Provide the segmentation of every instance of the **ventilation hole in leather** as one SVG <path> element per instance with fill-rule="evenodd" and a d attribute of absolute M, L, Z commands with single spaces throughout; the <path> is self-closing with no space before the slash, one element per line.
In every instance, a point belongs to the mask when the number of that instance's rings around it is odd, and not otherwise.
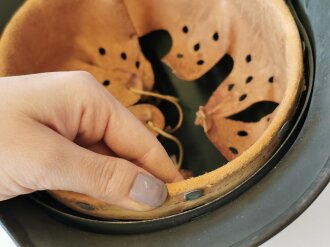
<path fill-rule="evenodd" d="M 233 147 L 229 147 L 229 149 L 233 154 L 237 155 L 238 154 L 238 150 L 237 149 Z"/>
<path fill-rule="evenodd" d="M 110 81 L 109 80 L 105 80 L 103 83 L 104 86 L 109 86 L 110 85 Z"/>
<path fill-rule="evenodd" d="M 218 32 L 215 32 L 213 35 L 213 39 L 214 41 L 218 41 L 219 40 L 219 36 Z"/>
<path fill-rule="evenodd" d="M 136 61 L 135 66 L 138 70 L 140 67 L 140 61 Z"/>
<path fill-rule="evenodd" d="M 252 82 L 253 78 L 254 77 L 251 76 L 247 77 L 246 82 L 247 84 L 251 82 Z"/>
<path fill-rule="evenodd" d="M 171 36 L 168 31 L 164 30 L 156 30 L 158 31 L 153 31 L 144 36 L 139 39 L 140 47 L 141 45 L 142 52 L 146 58 L 150 61 L 154 61 L 152 62 L 158 65 L 157 66 L 161 64 L 159 60 L 169 53 L 172 47 L 173 42 Z"/>
<path fill-rule="evenodd" d="M 177 54 L 177 58 L 181 59 L 182 58 L 184 57 L 183 54 L 179 54 L 181 53 Z"/>
<path fill-rule="evenodd" d="M 246 62 L 249 63 L 252 61 L 252 56 L 250 54 L 246 56 Z"/>
<path fill-rule="evenodd" d="M 194 45 L 194 51 L 198 51 L 200 48 L 200 44 L 198 43 Z"/>
<path fill-rule="evenodd" d="M 121 55 L 122 60 L 126 60 L 127 58 L 127 54 L 124 52 L 122 52 Z"/>
<path fill-rule="evenodd" d="M 101 47 L 100 49 L 99 47 L 99 54 L 103 56 L 106 54 L 106 50 L 105 49 Z"/>
<path fill-rule="evenodd" d="M 232 71 L 234 65 L 234 61 L 230 55 L 226 54 L 224 54 L 226 55 L 205 74 L 198 80 L 198 85 L 199 93 L 204 94 L 207 100 L 211 94 L 212 95 L 217 88 L 222 84 Z M 201 103 L 204 104 L 205 102 Z"/>
<path fill-rule="evenodd" d="M 237 135 L 243 137 L 248 136 L 248 133 L 245 131 L 238 131 Z"/>
<path fill-rule="evenodd" d="M 253 104 L 244 110 L 228 117 L 226 118 L 232 120 L 250 123 L 251 122 L 257 122 L 261 120 L 264 117 L 270 114 L 276 109 L 279 104 L 275 102 L 271 101 L 262 101 Z"/>
<path fill-rule="evenodd" d="M 204 64 L 204 60 L 198 60 L 197 62 L 197 66 L 198 65 L 200 66 Z"/>
<path fill-rule="evenodd" d="M 239 101 L 243 101 L 247 98 L 247 94 L 244 94 L 240 96 Z"/>
<path fill-rule="evenodd" d="M 233 89 L 235 85 L 233 84 L 229 84 L 228 87 L 228 91 L 232 91 L 232 89 Z"/>
<path fill-rule="evenodd" d="M 267 122 L 271 121 L 270 120 L 269 116 L 267 119 Z"/>
<path fill-rule="evenodd" d="M 188 27 L 186 26 L 185 25 L 182 29 L 183 33 L 188 33 L 189 31 Z"/>
<path fill-rule="evenodd" d="M 268 81 L 269 83 L 273 83 L 274 81 L 274 77 L 272 77 L 274 76 L 270 77 Z"/>

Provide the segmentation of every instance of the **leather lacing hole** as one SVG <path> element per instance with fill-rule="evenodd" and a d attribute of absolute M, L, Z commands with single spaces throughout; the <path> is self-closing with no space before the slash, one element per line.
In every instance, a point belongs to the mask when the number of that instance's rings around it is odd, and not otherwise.
<path fill-rule="evenodd" d="M 233 147 L 229 147 L 229 149 L 233 154 L 237 155 L 238 154 L 238 150 L 237 149 Z"/>
<path fill-rule="evenodd" d="M 243 137 L 248 136 L 248 133 L 245 131 L 239 131 L 238 130 L 237 135 Z"/>
<path fill-rule="evenodd" d="M 103 56 L 106 54 L 106 50 L 104 48 L 100 47 L 99 50 L 99 54 Z"/>
<path fill-rule="evenodd" d="M 274 77 L 272 77 L 274 76 L 270 77 L 268 81 L 269 83 L 273 83 L 274 81 Z"/>
<path fill-rule="evenodd" d="M 182 57 L 183 59 L 184 55 L 180 53 L 178 55 L 177 53 L 177 58 L 181 59 Z"/>
<path fill-rule="evenodd" d="M 243 101 L 247 98 L 247 94 L 244 94 L 240 96 L 239 101 Z"/>
<path fill-rule="evenodd" d="M 103 83 L 104 86 L 109 86 L 110 85 L 110 81 L 109 80 L 105 80 Z"/>
<path fill-rule="evenodd" d="M 136 61 L 135 66 L 138 70 L 140 67 L 140 61 Z"/>
<path fill-rule="evenodd" d="M 247 84 L 251 82 L 252 82 L 253 78 L 253 76 L 249 76 L 248 78 L 247 76 L 246 82 Z"/>
<path fill-rule="evenodd" d="M 252 61 L 252 56 L 250 54 L 246 56 L 246 62 L 249 63 Z"/>
<path fill-rule="evenodd" d="M 228 87 L 228 91 L 232 91 L 232 89 L 233 89 L 235 85 L 233 84 L 229 84 Z"/>
<path fill-rule="evenodd" d="M 200 66 L 204 64 L 204 60 L 198 60 L 197 62 L 197 66 L 198 65 Z"/>
<path fill-rule="evenodd" d="M 215 32 L 213 35 L 213 39 L 214 41 L 218 41 L 219 40 L 219 36 L 218 32 Z"/>
<path fill-rule="evenodd" d="M 200 48 L 200 44 L 198 43 L 194 45 L 194 51 L 198 51 Z"/>
<path fill-rule="evenodd" d="M 124 52 L 122 52 L 121 55 L 122 60 L 126 60 L 127 58 L 127 54 Z"/>
<path fill-rule="evenodd" d="M 186 26 L 185 25 L 182 29 L 183 33 L 188 33 L 189 31 L 188 27 Z"/>

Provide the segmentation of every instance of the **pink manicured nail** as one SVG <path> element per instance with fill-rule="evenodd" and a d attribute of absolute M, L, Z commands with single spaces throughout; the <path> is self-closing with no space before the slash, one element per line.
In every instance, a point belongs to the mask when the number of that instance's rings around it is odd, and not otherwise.
<path fill-rule="evenodd" d="M 130 198 L 137 202 L 145 204 L 151 207 L 158 207 L 162 205 L 166 199 L 167 197 L 167 189 L 165 184 L 160 180 L 154 177 L 140 173 L 136 177 L 130 192 L 129 194 Z"/>

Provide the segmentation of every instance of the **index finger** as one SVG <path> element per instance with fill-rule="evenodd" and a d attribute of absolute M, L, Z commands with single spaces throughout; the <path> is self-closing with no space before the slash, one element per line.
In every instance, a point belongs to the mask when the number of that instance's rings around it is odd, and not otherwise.
<path fill-rule="evenodd" d="M 178 171 L 163 147 L 155 136 L 131 113 L 112 96 L 109 93 L 109 102 L 110 118 L 105 132 L 104 139 L 105 143 L 120 157 L 127 159 L 140 166 L 165 182 L 172 182 L 182 180 L 182 176 Z"/>

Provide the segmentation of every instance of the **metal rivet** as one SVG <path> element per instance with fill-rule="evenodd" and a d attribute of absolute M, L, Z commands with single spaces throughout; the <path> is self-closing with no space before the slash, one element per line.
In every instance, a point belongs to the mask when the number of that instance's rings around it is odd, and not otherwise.
<path fill-rule="evenodd" d="M 96 209 L 91 205 L 87 203 L 78 201 L 77 203 L 76 201 L 76 205 L 85 210 L 91 211 Z"/>
<path fill-rule="evenodd" d="M 203 196 L 204 195 L 204 191 L 202 189 L 198 189 L 198 190 L 191 191 L 184 194 L 184 200 L 186 201 L 190 201 L 195 200 Z"/>

